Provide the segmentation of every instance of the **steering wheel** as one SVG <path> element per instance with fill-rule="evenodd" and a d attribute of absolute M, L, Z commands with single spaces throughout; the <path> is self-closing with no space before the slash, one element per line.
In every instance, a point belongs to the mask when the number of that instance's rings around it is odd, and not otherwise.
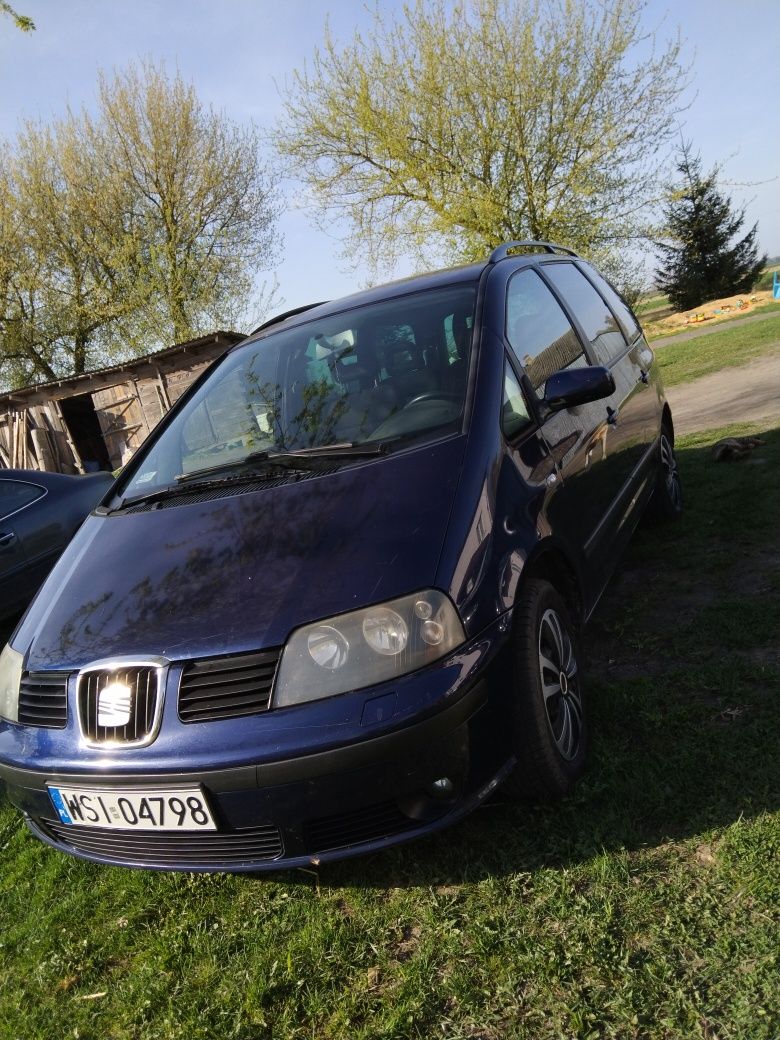
<path fill-rule="evenodd" d="M 456 402 L 461 402 L 461 394 L 437 390 L 431 390 L 421 393 L 410 400 L 403 406 L 406 408 L 423 401 L 432 400 L 444 400 Z"/>

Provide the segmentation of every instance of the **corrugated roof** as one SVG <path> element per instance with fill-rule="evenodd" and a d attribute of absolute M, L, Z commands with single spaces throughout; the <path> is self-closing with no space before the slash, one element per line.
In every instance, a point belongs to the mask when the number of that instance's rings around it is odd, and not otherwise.
<path fill-rule="evenodd" d="M 76 387 L 81 383 L 87 383 L 97 377 L 119 374 L 150 365 L 155 365 L 175 357 L 179 354 L 197 353 L 200 348 L 223 341 L 229 346 L 245 338 L 245 334 L 229 330 L 219 330 L 200 337 L 113 365 L 52 381 L 32 385 L 0 394 L 0 403 L 11 403 L 21 397 L 36 395 L 64 387 Z"/>

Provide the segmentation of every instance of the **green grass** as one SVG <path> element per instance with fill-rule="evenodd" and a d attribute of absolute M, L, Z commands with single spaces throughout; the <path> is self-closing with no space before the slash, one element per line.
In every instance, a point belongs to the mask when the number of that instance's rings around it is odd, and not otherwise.
<path fill-rule="evenodd" d="M 635 313 L 639 316 L 658 309 L 669 306 L 669 298 L 664 294 L 655 294 L 655 295 L 643 297 L 638 302 L 635 308 Z"/>
<path fill-rule="evenodd" d="M 666 386 L 687 382 L 720 369 L 741 365 L 774 349 L 780 349 L 780 323 L 773 317 L 765 320 L 740 326 L 715 330 L 705 336 L 665 345 L 657 350 L 656 357 Z"/>
<path fill-rule="evenodd" d="M 587 634 L 594 743 L 590 773 L 571 798 L 556 807 L 521 807 L 498 798 L 446 833 L 390 852 L 318 870 L 263 877 L 146 874 L 85 864 L 46 848 L 27 835 L 9 804 L 0 808 L 0 1037 L 28 1040 L 210 1040 L 430 1038 L 561 1040 L 688 1040 L 775 1040 L 780 1034 L 780 704 L 776 695 L 780 678 L 780 482 L 767 478 L 780 470 L 780 429 L 742 463 L 714 464 L 708 445 L 730 429 L 687 438 L 678 445 L 687 505 L 683 521 L 666 529 L 640 529 Z"/>
<path fill-rule="evenodd" d="M 755 286 L 753 291 L 757 291 L 771 289 L 773 284 L 773 278 L 774 272 L 780 270 L 780 265 L 770 265 L 764 269 Z"/>
<path fill-rule="evenodd" d="M 732 321 L 762 315 L 769 315 L 780 316 L 780 302 L 771 301 L 751 310 L 748 315 L 738 311 L 733 313 L 730 317 L 719 321 L 711 325 L 704 323 L 688 325 L 669 330 L 651 323 L 644 329 L 649 342 L 661 339 L 668 339 L 692 331 L 701 330 L 707 332 L 711 330 L 727 329 Z"/>

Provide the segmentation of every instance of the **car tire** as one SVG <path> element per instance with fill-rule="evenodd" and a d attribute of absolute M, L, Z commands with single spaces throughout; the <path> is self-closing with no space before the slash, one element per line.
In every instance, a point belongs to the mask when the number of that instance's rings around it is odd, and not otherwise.
<path fill-rule="evenodd" d="M 533 578 L 525 584 L 515 610 L 512 643 L 513 690 L 510 709 L 513 742 L 517 763 L 504 785 L 504 793 L 514 798 L 536 801 L 555 801 L 568 793 L 584 771 L 589 740 L 580 664 L 581 658 L 578 635 L 563 598 L 548 581 Z"/>
<path fill-rule="evenodd" d="M 665 423 L 660 431 L 658 466 L 655 485 L 647 510 L 647 518 L 652 523 L 664 523 L 679 519 L 683 511 L 683 497 L 678 465 L 674 449 L 674 439 L 670 428 Z"/>

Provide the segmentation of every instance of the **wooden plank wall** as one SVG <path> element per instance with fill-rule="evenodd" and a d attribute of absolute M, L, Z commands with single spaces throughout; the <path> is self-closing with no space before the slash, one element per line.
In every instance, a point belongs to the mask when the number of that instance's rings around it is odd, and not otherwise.
<path fill-rule="evenodd" d="M 163 377 L 171 405 L 180 397 L 189 386 L 211 362 L 210 358 L 209 360 L 184 367 L 180 367 L 173 371 L 165 373 Z"/>
<path fill-rule="evenodd" d="M 57 410 L 51 403 L 27 407 L 22 406 L 0 413 L 0 466 L 10 468 L 43 469 L 57 472 L 70 473 L 78 472 L 78 466 L 69 445 L 65 429 Z"/>
<path fill-rule="evenodd" d="M 118 468 L 126 462 L 143 441 L 149 432 L 149 427 L 135 383 L 131 380 L 94 392 L 92 398 L 113 468 Z"/>
<path fill-rule="evenodd" d="M 197 361 L 179 356 L 177 362 L 167 361 L 168 369 L 146 363 L 141 376 L 126 371 L 117 376 L 117 382 L 94 391 L 92 398 L 113 468 L 124 465 L 172 405 L 211 362 L 215 352 L 210 352 L 208 357 Z M 54 389 L 51 400 L 33 405 L 17 399 L 18 403 L 0 405 L 0 468 L 42 469 L 67 473 L 82 472 L 82 466 L 78 451 L 62 418 L 59 401 L 79 394 L 77 384 L 72 391 Z"/>

